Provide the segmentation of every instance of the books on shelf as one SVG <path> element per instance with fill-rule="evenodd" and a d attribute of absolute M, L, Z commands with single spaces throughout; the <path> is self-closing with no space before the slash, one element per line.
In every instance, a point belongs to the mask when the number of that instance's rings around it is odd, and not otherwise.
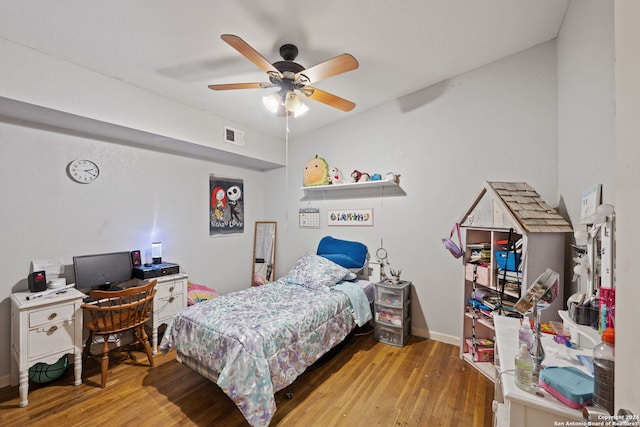
<path fill-rule="evenodd" d="M 488 264 L 491 262 L 491 243 L 471 243 L 466 246 L 470 253 L 469 262 L 475 263 Z"/>

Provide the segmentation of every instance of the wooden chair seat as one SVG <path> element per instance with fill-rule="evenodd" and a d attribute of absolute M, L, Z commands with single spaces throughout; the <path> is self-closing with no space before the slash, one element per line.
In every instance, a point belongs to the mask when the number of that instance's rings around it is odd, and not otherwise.
<path fill-rule="evenodd" d="M 105 388 L 109 361 L 109 335 L 118 334 L 128 331 L 132 331 L 134 339 L 133 344 L 138 343 L 144 346 L 150 365 L 154 366 L 152 352 L 144 326 L 148 320 L 153 306 L 153 299 L 155 295 L 157 281 L 153 280 L 147 284 L 119 291 L 94 291 L 89 294 L 96 301 L 82 305 L 87 319 L 85 326 L 90 332 L 83 351 L 83 364 L 91 353 L 91 346 L 96 336 L 100 336 L 104 339 L 101 355 L 101 387 Z"/>

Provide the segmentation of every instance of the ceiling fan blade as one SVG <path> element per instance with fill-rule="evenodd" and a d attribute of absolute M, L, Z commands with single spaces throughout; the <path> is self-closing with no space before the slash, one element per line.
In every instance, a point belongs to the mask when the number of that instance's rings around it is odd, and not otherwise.
<path fill-rule="evenodd" d="M 227 43 L 252 62 L 259 68 L 266 73 L 273 72 L 280 74 L 280 73 L 273 65 L 241 38 L 237 36 L 229 34 L 224 34 L 220 37 Z"/>
<path fill-rule="evenodd" d="M 309 98 L 346 112 L 353 110 L 356 104 L 352 102 L 329 93 L 312 87 L 306 86 L 299 92 L 303 95 Z"/>
<path fill-rule="evenodd" d="M 295 77 L 296 82 L 302 76 L 308 80 L 305 84 L 312 83 L 343 73 L 359 68 L 359 62 L 351 55 L 346 53 L 335 57 L 297 73 Z"/>
<path fill-rule="evenodd" d="M 214 84 L 207 86 L 213 90 L 225 90 L 246 89 L 257 89 L 264 88 L 273 87 L 273 84 L 269 83 L 234 83 L 232 84 Z"/>

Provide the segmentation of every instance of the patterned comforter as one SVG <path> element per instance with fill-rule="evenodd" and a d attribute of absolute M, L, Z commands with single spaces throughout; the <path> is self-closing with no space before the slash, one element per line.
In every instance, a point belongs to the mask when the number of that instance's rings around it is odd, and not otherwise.
<path fill-rule="evenodd" d="M 342 341 L 355 326 L 353 310 L 357 304 L 352 304 L 346 293 L 338 291 L 324 292 L 292 284 L 283 279 L 271 283 L 222 296 L 196 304 L 178 313 L 165 332 L 160 348 L 165 354 L 172 346 L 182 356 L 198 367 L 197 371 L 211 379 L 217 378 L 217 384 L 236 404 L 252 426 L 267 426 L 276 410 L 274 393 L 289 385 L 308 367 L 330 349 Z M 365 300 L 364 292 L 358 288 Z"/>

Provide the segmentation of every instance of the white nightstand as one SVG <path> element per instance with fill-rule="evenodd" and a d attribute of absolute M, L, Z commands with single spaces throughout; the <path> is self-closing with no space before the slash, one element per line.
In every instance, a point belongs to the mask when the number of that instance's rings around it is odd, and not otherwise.
<path fill-rule="evenodd" d="M 157 354 L 158 338 L 158 326 L 169 323 L 176 313 L 187 307 L 187 274 L 179 273 L 177 274 L 157 277 L 156 294 L 153 303 L 153 313 L 150 320 L 150 324 L 152 331 L 152 350 L 153 354 Z"/>
<path fill-rule="evenodd" d="M 29 292 L 20 292 L 11 294 L 11 351 L 12 355 L 11 376 L 11 384 L 15 385 L 19 383 L 20 407 L 28 405 L 28 372 L 29 368 L 39 362 L 53 364 L 66 354 L 73 354 L 74 373 L 75 379 L 74 385 L 80 385 L 82 381 L 82 311 L 80 307 L 85 295 L 74 288 L 68 288 L 65 293 L 44 296 L 30 300 L 26 299 L 36 294 Z"/>

